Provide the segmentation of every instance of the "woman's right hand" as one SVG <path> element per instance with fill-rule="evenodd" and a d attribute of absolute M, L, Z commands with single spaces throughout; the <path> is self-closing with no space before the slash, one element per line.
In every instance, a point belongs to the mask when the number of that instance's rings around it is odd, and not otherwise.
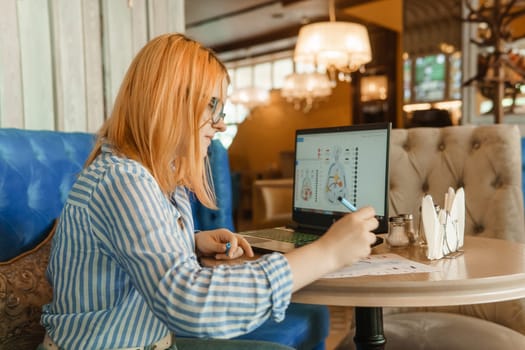
<path fill-rule="evenodd" d="M 375 216 L 375 210 L 371 207 L 364 207 L 354 212 L 346 215 L 334 223 L 328 230 L 319 240 L 319 244 L 321 244 L 328 254 L 335 259 L 335 263 L 338 268 L 355 263 L 360 259 L 369 255 L 371 251 L 371 246 L 376 240 L 376 235 L 370 231 L 378 227 L 378 222 Z"/>
<path fill-rule="evenodd" d="M 285 254 L 291 268 L 293 279 L 293 291 L 297 290 L 319 278 L 326 274 L 334 271 L 351 264 L 369 255 L 371 251 L 371 245 L 376 241 L 376 236 L 371 231 L 378 226 L 378 222 L 376 218 L 374 209 L 370 207 L 363 207 L 355 212 L 346 215 L 332 225 L 325 234 L 316 241 L 312 243 L 293 250 Z"/>

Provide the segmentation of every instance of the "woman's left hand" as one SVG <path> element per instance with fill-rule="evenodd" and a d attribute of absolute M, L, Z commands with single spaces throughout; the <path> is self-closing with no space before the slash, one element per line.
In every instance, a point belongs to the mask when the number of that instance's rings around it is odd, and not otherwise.
<path fill-rule="evenodd" d="M 226 229 L 215 229 L 217 230 L 201 231 L 195 234 L 196 249 L 205 256 L 213 256 L 217 259 L 235 259 L 245 255 L 248 257 L 253 257 L 254 255 L 252 248 L 245 238 Z M 228 252 L 226 244 L 231 243 Z"/>

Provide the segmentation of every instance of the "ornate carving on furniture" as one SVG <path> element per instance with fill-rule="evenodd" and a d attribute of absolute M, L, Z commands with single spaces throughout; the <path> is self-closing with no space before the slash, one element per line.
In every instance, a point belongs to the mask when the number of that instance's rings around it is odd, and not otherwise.
<path fill-rule="evenodd" d="M 42 310 L 42 306 L 50 301 L 52 297 L 52 290 L 45 276 L 50 251 L 52 232 L 45 240 L 32 250 L 5 262 L 0 263 L 0 349 L 5 350 L 35 349 L 42 340 L 44 335 L 44 330 L 40 323 L 40 317 Z"/>

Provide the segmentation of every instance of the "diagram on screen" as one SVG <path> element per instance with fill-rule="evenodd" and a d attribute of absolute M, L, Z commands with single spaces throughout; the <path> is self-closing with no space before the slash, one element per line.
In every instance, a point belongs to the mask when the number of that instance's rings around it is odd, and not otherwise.
<path fill-rule="evenodd" d="M 358 146 L 353 151 L 350 147 L 343 149 L 339 146 L 335 146 L 333 149 L 331 163 L 329 167 L 328 166 L 326 189 L 325 187 L 326 199 L 331 203 L 335 203 L 339 197 L 344 197 L 355 205 L 357 201 L 357 180 Z"/>
<path fill-rule="evenodd" d="M 307 176 L 303 178 L 303 179 L 301 187 L 301 198 L 305 201 L 309 201 L 311 198 L 313 194 L 313 190 L 311 181 L 309 177 Z"/>

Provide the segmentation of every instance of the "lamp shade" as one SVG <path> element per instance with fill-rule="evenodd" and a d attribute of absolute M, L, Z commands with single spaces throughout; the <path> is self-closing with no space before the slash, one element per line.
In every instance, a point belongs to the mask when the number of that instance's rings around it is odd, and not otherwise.
<path fill-rule="evenodd" d="M 365 26 L 359 24 L 346 22 L 318 22 L 301 27 L 295 48 L 294 55 L 294 62 L 307 65 L 320 66 L 327 68 L 335 68 L 344 72 L 351 72 L 357 70 L 361 66 L 371 61 L 372 57 L 368 32 Z"/>
<path fill-rule="evenodd" d="M 270 95 L 268 90 L 258 87 L 246 87 L 235 90 L 230 97 L 231 103 L 236 104 L 240 104 L 244 106 L 249 109 L 254 108 L 258 106 L 265 105 L 269 102 Z"/>
<path fill-rule="evenodd" d="M 287 76 L 280 94 L 287 99 L 320 98 L 329 96 L 331 93 L 331 84 L 328 78 L 325 74 L 317 73 L 294 73 Z"/>
<path fill-rule="evenodd" d="M 331 82 L 325 74 L 313 72 L 311 73 L 294 73 L 287 76 L 281 90 L 281 94 L 287 101 L 292 103 L 296 109 L 303 109 L 304 113 L 311 110 L 316 100 L 328 97 L 331 93 Z"/>
<path fill-rule="evenodd" d="M 365 102 L 369 101 L 380 100 L 386 100 L 388 91 L 388 80 L 386 75 L 379 75 L 375 76 L 366 76 L 361 78 L 361 87 L 360 91 L 361 95 L 361 101 Z"/>

